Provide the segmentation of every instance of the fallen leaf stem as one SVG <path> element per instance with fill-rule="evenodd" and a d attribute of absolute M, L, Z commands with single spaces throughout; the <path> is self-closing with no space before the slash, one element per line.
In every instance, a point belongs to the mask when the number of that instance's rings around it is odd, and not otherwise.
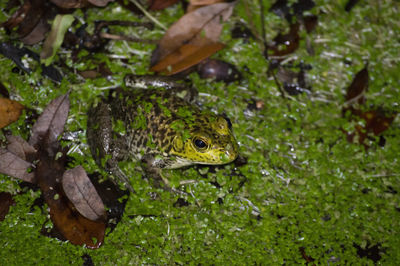
<path fill-rule="evenodd" d="M 146 16 L 157 25 L 162 28 L 162 29 L 166 31 L 167 29 L 167 27 L 165 26 L 154 17 L 148 12 L 147 11 L 142 5 L 135 0 L 129 0 L 138 7 L 145 15 Z"/>

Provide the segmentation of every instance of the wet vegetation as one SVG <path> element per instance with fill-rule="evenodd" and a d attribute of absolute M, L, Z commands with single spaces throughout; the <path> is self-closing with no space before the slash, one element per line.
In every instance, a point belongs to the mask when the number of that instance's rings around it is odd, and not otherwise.
<path fill-rule="evenodd" d="M 217 2 L 213 1 L 141 1 L 141 8 L 133 1 L 54 1 L 28 0 L 23 2 L 10 0 L 0 4 L 0 170 L 0 264 L 70 264 L 79 265 L 118 264 L 271 264 L 330 264 L 393 265 L 400 261 L 400 166 L 398 158 L 400 144 L 399 107 L 399 65 L 400 5 L 398 1 L 323 1 L 297 0 Z M 134 163 L 126 162 L 119 165 L 129 177 L 132 193 L 97 166 L 91 155 L 86 138 L 87 107 L 114 87 L 124 86 L 124 77 L 130 74 L 140 75 L 157 74 L 170 76 L 198 89 L 197 106 L 228 117 L 238 142 L 240 155 L 233 163 L 220 166 L 196 166 L 163 171 L 163 177 L 168 179 L 168 188 L 156 184 Z"/>

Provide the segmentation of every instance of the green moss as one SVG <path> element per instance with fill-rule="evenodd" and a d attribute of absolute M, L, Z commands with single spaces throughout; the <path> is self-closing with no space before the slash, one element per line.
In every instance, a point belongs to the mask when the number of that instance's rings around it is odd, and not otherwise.
<path fill-rule="evenodd" d="M 135 169 L 135 164 L 123 164 L 125 172 L 131 173 L 132 185 L 137 193 L 130 196 L 122 220 L 113 232 L 106 236 L 104 245 L 99 250 L 90 250 L 40 235 L 41 226 L 51 227 L 46 208 L 31 207 L 39 192 L 26 191 L 15 196 L 16 204 L 0 224 L 0 264 L 16 265 L 25 264 L 83 264 L 82 254 L 90 255 L 95 265 L 160 264 L 288 264 L 305 264 L 301 249 L 318 264 L 353 264 L 372 265 L 373 261 L 367 257 L 360 258 L 357 254 L 357 246 L 364 248 L 379 246 L 381 259 L 377 262 L 386 265 L 393 265 L 400 261 L 400 231 L 400 166 L 398 157 L 400 144 L 398 117 L 384 134 L 387 143 L 382 148 L 374 141 L 369 141 L 370 149 L 365 149 L 362 145 L 348 143 L 341 129 L 354 129 L 355 124 L 342 116 L 345 90 L 355 74 L 368 62 L 370 78 L 369 89 L 366 94 L 368 105 L 399 112 L 399 101 L 398 12 L 399 6 L 396 1 L 366 1 L 358 4 L 348 13 L 344 11 L 345 1 L 333 2 L 320 0 L 309 13 L 318 15 L 319 22 L 314 32 L 307 34 L 302 31 L 299 49 L 287 59 L 295 65 L 302 62 L 313 67 L 307 73 L 308 82 L 312 85 L 311 93 L 283 98 L 272 78 L 267 75 L 268 64 L 263 57 L 260 44 L 255 41 L 232 40 L 229 33 L 234 24 L 241 19 L 250 26 L 247 9 L 252 12 L 251 20 L 255 28 L 260 31 L 258 1 L 239 1 L 233 16 L 224 28 L 223 39 L 227 47 L 214 56 L 235 64 L 245 77 L 243 81 L 227 85 L 200 79 L 195 73 L 190 76 L 200 92 L 199 101 L 205 109 L 227 114 L 233 122 L 233 128 L 240 147 L 240 154 L 248 159 L 243 166 L 197 167 L 167 171 L 165 175 L 176 188 L 182 180 L 192 180 L 183 188 L 188 195 L 178 195 L 158 189 L 142 178 L 143 174 Z M 80 70 L 91 69 L 104 62 L 114 74 L 112 80 L 104 78 L 84 80 L 62 68 L 65 78 L 60 87 L 42 76 L 39 69 L 27 76 L 12 72 L 14 64 L 4 57 L 0 58 L 0 77 L 14 99 L 39 112 L 54 98 L 71 89 L 71 109 L 65 130 L 79 133 L 72 143 L 72 156 L 89 171 L 98 170 L 86 145 L 85 133 L 87 107 L 108 88 L 118 86 L 126 73 L 146 74 L 153 45 L 112 41 L 107 45 L 112 54 L 81 52 L 76 63 L 67 50 L 57 56 L 70 67 Z M 89 24 L 98 19 L 125 19 L 133 21 L 145 21 L 112 3 L 105 8 L 89 8 L 85 19 Z M 271 40 L 289 24 L 267 10 L 273 3 L 265 0 L 266 39 Z M 160 38 L 163 33 L 160 29 L 150 30 L 112 26 L 112 31 L 152 39 Z M 178 5 L 167 10 L 151 13 L 168 27 L 184 12 Z M 17 135 L 28 138 L 30 128 L 22 118 L 7 128 Z M 0 176 L 0 191 L 17 192 L 21 190 L 14 179 Z M 246 110 L 251 100 L 261 100 L 265 106 L 259 110 Z M 311 56 L 306 49 L 306 37 L 310 41 L 315 53 Z M 180 207 L 176 202 L 182 197 L 189 205 Z M 73 15 L 83 19 L 83 13 L 78 10 Z M 32 49 L 40 52 L 41 45 L 36 45 Z M 1 21 L 5 20 L 4 14 L 0 14 Z M 7 39 L 2 29 L 0 35 Z"/>

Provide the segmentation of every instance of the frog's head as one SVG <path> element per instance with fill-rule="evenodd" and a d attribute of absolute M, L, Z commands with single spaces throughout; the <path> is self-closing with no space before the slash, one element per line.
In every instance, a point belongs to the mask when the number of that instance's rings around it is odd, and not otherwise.
<path fill-rule="evenodd" d="M 178 162 L 180 166 L 194 164 L 203 164 L 216 165 L 229 163 L 236 159 L 238 155 L 238 146 L 233 134 L 231 121 L 227 118 L 209 113 L 194 117 L 194 122 L 190 125 L 186 125 L 186 130 L 187 134 L 177 134 L 172 141 L 172 145 L 171 154 L 177 157 Z"/>

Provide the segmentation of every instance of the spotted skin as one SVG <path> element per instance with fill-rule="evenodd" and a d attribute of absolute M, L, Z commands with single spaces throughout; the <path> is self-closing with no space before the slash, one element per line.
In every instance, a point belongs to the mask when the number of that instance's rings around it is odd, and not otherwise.
<path fill-rule="evenodd" d="M 102 101 L 89 110 L 88 117 L 87 138 L 92 153 L 97 163 L 112 171 L 115 164 L 122 160 L 145 161 L 150 164 L 148 167 L 172 169 L 195 164 L 225 164 L 234 160 L 238 154 L 238 146 L 232 132 L 230 121 L 221 116 L 200 109 L 178 96 L 173 90 L 157 89 L 134 89 L 128 92 L 120 88 L 112 92 L 107 100 Z M 108 159 L 104 164 L 104 158 Z M 202 146 L 198 147 L 196 143 Z"/>

